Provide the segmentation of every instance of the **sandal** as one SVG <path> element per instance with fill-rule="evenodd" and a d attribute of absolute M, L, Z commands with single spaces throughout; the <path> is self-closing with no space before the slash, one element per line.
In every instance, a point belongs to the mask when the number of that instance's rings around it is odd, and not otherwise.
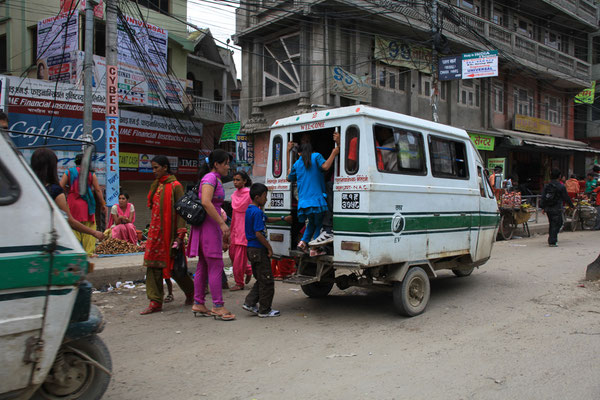
<path fill-rule="evenodd" d="M 297 249 L 305 253 L 307 253 L 308 252 L 308 248 L 306 242 L 305 242 L 301 240 L 297 245 Z"/>
<path fill-rule="evenodd" d="M 194 304 L 192 307 L 192 311 L 194 315 L 194 317 L 199 317 L 197 316 L 204 317 L 209 317 L 213 316 L 213 313 L 203 304 Z"/>
<path fill-rule="evenodd" d="M 236 284 L 236 285 L 233 286 L 228 289 L 231 291 L 236 291 L 243 290 L 244 288 L 244 286 L 241 286 Z"/>
<path fill-rule="evenodd" d="M 155 301 L 151 301 L 148 307 L 142 311 L 141 310 L 140 315 L 145 315 L 153 313 L 162 311 L 162 304 Z"/>
<path fill-rule="evenodd" d="M 230 312 L 223 307 L 214 307 L 211 311 L 212 315 L 214 316 L 215 320 L 230 321 L 235 320 L 235 315 Z"/>
<path fill-rule="evenodd" d="M 165 298 L 163 302 L 165 303 L 169 303 L 174 301 L 174 298 L 172 294 L 168 294 Z"/>

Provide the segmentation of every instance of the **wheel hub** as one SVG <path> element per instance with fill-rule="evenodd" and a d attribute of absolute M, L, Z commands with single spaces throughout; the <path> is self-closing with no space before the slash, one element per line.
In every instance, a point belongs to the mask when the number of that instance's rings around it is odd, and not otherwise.
<path fill-rule="evenodd" d="M 62 398 L 66 396 L 73 395 L 81 391 L 87 383 L 91 368 L 76 355 L 71 353 L 64 353 L 64 361 L 60 367 L 62 371 L 53 371 L 53 375 L 51 379 L 47 379 L 43 386 L 45 394 L 52 398 Z"/>
<path fill-rule="evenodd" d="M 416 307 L 420 305 L 423 300 L 425 292 L 425 284 L 421 278 L 417 277 L 412 279 L 409 285 L 408 292 L 408 299 L 411 306 Z"/>

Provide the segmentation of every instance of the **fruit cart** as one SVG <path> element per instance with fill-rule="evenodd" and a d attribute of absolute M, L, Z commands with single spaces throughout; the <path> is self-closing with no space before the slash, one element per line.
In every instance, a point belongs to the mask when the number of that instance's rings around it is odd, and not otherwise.
<path fill-rule="evenodd" d="M 567 207 L 564 212 L 564 226 L 569 225 L 572 232 L 578 229 L 589 230 L 593 229 L 596 223 L 597 213 L 596 209 L 592 206 L 587 198 L 580 196 L 574 199 L 573 198 L 574 207 Z"/>
<path fill-rule="evenodd" d="M 535 208 L 528 204 L 521 204 L 521 192 L 510 192 L 508 193 L 504 193 L 500 196 L 499 205 L 500 217 L 499 236 L 505 240 L 510 240 L 519 224 L 523 224 L 523 229 L 526 235 L 529 237 L 530 233 L 528 225 L 531 215 L 535 212 Z"/>

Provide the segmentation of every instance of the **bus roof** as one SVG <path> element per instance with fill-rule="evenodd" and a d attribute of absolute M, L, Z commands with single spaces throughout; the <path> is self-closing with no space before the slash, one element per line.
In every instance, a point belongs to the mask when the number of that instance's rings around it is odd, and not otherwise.
<path fill-rule="evenodd" d="M 440 132 L 440 131 L 461 137 L 468 138 L 467 132 L 462 129 L 402 114 L 365 105 L 356 105 L 352 106 L 320 110 L 308 113 L 282 118 L 275 121 L 270 129 L 274 129 L 299 125 L 311 124 L 338 119 L 360 116 L 392 122 L 400 123 L 418 128 Z M 318 127 L 313 128 L 318 130 Z"/>

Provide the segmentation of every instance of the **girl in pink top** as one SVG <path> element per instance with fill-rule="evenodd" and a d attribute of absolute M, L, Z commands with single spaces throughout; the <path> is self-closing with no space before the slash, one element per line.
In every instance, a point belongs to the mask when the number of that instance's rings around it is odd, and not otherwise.
<path fill-rule="evenodd" d="M 249 188 L 252 184 L 252 181 L 244 171 L 238 171 L 233 174 L 233 180 L 234 186 L 237 190 L 231 195 L 232 215 L 232 220 L 230 230 L 230 239 L 229 256 L 232 261 L 234 278 L 236 284 L 229 290 L 234 291 L 243 289 L 245 284 L 249 283 L 252 276 L 252 270 L 248 263 L 247 255 L 246 251 L 247 247 L 247 242 L 245 234 L 245 215 L 247 207 L 252 201 L 249 194 Z"/>

